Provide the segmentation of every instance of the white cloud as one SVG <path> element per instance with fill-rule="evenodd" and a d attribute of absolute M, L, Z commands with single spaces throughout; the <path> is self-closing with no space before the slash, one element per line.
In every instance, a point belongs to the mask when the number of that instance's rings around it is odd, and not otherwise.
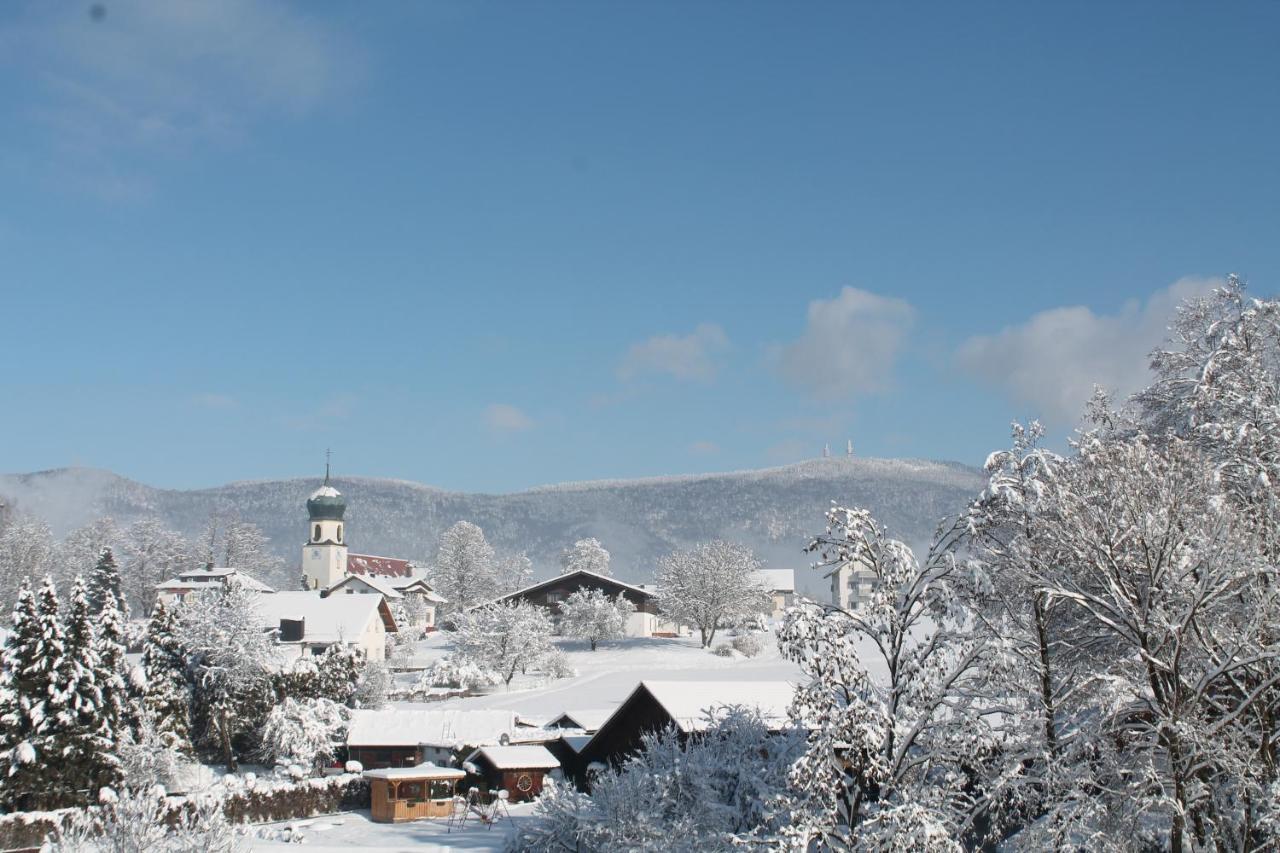
<path fill-rule="evenodd" d="M 682 380 L 708 381 L 718 372 L 714 356 L 728 347 L 728 339 L 722 328 L 717 324 L 701 323 L 687 336 L 659 335 L 631 346 L 618 369 L 619 378 L 626 380 L 650 373 L 666 374 Z"/>
<path fill-rule="evenodd" d="M 903 340 L 914 323 L 915 311 L 906 301 L 847 286 L 834 299 L 814 300 L 808 306 L 806 327 L 798 339 L 775 352 L 776 365 L 781 375 L 794 385 L 804 388 L 820 398 L 837 399 L 885 388 L 890 382 L 891 373 Z"/>
<path fill-rule="evenodd" d="M 489 429 L 499 432 L 517 432 L 531 429 L 535 424 L 532 418 L 522 410 L 512 405 L 500 403 L 494 403 L 486 407 L 483 416 L 484 423 Z"/>
<path fill-rule="evenodd" d="M 1020 325 L 1010 326 L 993 335 L 972 337 L 962 344 L 956 356 L 961 367 L 974 376 L 1009 393 L 1016 400 L 1032 408 L 1027 414 L 1061 426 L 1077 422 L 1096 384 L 1122 396 L 1135 392 L 1148 383 L 1148 354 L 1166 338 L 1168 326 L 1178 304 L 1188 297 L 1202 294 L 1223 283 L 1221 279 L 1184 278 L 1144 300 L 1129 300 L 1116 314 L 1097 314 L 1086 306 L 1061 307 L 1039 312 Z"/>

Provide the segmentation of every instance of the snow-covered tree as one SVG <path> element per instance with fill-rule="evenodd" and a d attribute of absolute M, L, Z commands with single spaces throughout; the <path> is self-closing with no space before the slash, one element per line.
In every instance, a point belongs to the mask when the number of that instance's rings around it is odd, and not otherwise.
<path fill-rule="evenodd" d="M 241 569 L 251 575 L 281 584 L 285 571 L 285 562 L 271 550 L 269 539 L 256 524 L 244 521 L 235 521 L 226 526 L 223 542 L 222 557 L 225 566 Z"/>
<path fill-rule="evenodd" d="M 677 551 L 659 560 L 656 577 L 659 608 L 674 621 L 699 628 L 703 647 L 709 647 L 718 628 L 737 623 L 768 608 L 768 594 L 759 581 L 760 560 L 744 545 L 716 540 L 698 545 L 688 551 Z"/>
<path fill-rule="evenodd" d="M 590 798 L 554 784 L 544 789 L 533 818 L 520 827 L 509 848 L 540 853 L 554 851 L 668 850 L 673 851 L 728 851 L 752 847 L 775 848 L 790 767 L 805 752 L 805 733 L 792 727 L 773 734 L 757 712 L 737 707 L 713 710 L 711 723 L 701 737 L 685 739 L 670 730 L 645 735 L 643 746 L 620 767 L 593 777 Z"/>
<path fill-rule="evenodd" d="M 503 678 L 498 673 L 459 654 L 452 654 L 438 659 L 429 667 L 422 672 L 418 680 L 417 690 L 424 692 L 432 687 L 451 688 L 464 690 L 503 683 Z"/>
<path fill-rule="evenodd" d="M 635 609 L 635 605 L 620 593 L 616 598 L 611 598 L 600 589 L 580 589 L 571 594 L 559 605 L 561 612 L 560 629 L 565 635 L 588 640 L 592 650 L 596 650 L 599 642 L 625 636 L 627 621 Z"/>
<path fill-rule="evenodd" d="M 266 712 L 270 667 L 274 661 L 274 649 L 255 611 L 256 594 L 232 585 L 223 592 L 189 597 L 178 609 L 177 638 L 194 676 L 195 694 L 193 708 L 203 742 L 217 750 L 232 771 L 238 766 L 235 743 L 245 734 L 252 731 Z"/>
<path fill-rule="evenodd" d="M 148 518 L 133 522 L 126 530 L 121 544 L 122 576 L 127 597 L 136 612 L 145 613 L 150 612 L 156 600 L 156 586 L 194 563 L 191 545 L 182 535 L 170 529 L 157 519 Z"/>
<path fill-rule="evenodd" d="M 262 730 L 259 754 L 266 763 L 285 766 L 297 765 L 316 772 L 331 761 L 344 743 L 349 720 L 349 708 L 325 698 L 292 699 L 286 698 L 271 709 Z"/>
<path fill-rule="evenodd" d="M 177 614 L 162 602 L 157 602 L 152 612 L 142 653 L 142 665 L 145 676 L 145 691 L 143 702 L 146 714 L 160 741 L 168 748 L 184 751 L 192 750 L 191 721 L 191 710 L 193 687 L 188 671 L 185 653 L 181 644 Z"/>
<path fill-rule="evenodd" d="M 350 705 L 355 694 L 359 688 L 366 664 L 365 656 L 360 650 L 337 642 L 328 648 L 317 662 L 317 696 L 344 705 Z"/>
<path fill-rule="evenodd" d="M 486 540 L 480 527 L 470 522 L 458 521 L 441 535 L 436 556 L 429 573 L 431 584 L 448 602 L 449 610 L 457 612 L 492 598 L 498 593 L 494 549 Z"/>
<path fill-rule="evenodd" d="M 596 538 L 585 538 L 577 541 L 563 552 L 561 556 L 562 573 L 566 574 L 578 571 L 587 571 L 606 576 L 610 576 L 610 554 Z"/>
<path fill-rule="evenodd" d="M 121 532 L 111 517 L 102 517 L 72 531 L 56 546 L 54 560 L 54 577 L 57 582 L 69 584 L 76 576 L 90 577 L 104 549 L 116 547 L 121 537 Z"/>
<path fill-rule="evenodd" d="M 496 557 L 496 585 L 495 594 L 500 595 L 510 593 L 528 586 L 533 576 L 532 562 L 524 551 L 503 554 Z M 416 600 L 420 596 L 410 596 Z"/>
<path fill-rule="evenodd" d="M 509 685 L 515 674 L 537 664 L 551 648 L 552 623 L 543 608 L 522 601 L 491 603 L 454 616 L 452 632 L 457 649 L 466 659 L 499 673 L 504 683 Z"/>
<path fill-rule="evenodd" d="M 41 520 L 19 516 L 13 516 L 0 532 L 0 590 L 6 602 L 12 601 L 24 581 L 33 581 L 54 571 L 55 544 L 48 525 Z"/>
<path fill-rule="evenodd" d="M 928 850 L 959 850 L 965 769 L 995 748 L 987 720 L 984 647 L 965 633 L 954 586 L 957 569 L 951 551 L 954 529 L 940 536 L 923 564 L 906 545 L 890 538 L 865 510 L 836 507 L 828 512 L 828 529 L 809 546 L 821 556 L 818 565 L 834 571 L 854 561 L 873 573 L 876 581 L 870 600 L 854 612 L 807 603 L 790 611 L 778 636 L 781 651 L 802 667 L 809 681 L 797 691 L 791 712 L 799 725 L 809 731 L 808 750 L 791 771 L 794 819 L 787 830 L 800 847 L 815 843 L 840 849 L 883 849 L 908 824 L 916 837 L 930 839 Z"/>
<path fill-rule="evenodd" d="M 355 708 L 372 709 L 378 709 L 386 705 L 392 685 L 390 674 L 386 668 L 381 662 L 369 660 L 364 663 L 356 690 L 351 699 L 351 703 Z"/>
<path fill-rule="evenodd" d="M 98 614 L 102 612 L 108 600 L 112 602 L 116 610 L 127 618 L 127 606 L 121 588 L 121 577 L 111 546 L 107 546 L 102 549 L 94 566 L 88 577 L 87 594 L 91 613 Z"/>
<path fill-rule="evenodd" d="M 62 791 L 56 795 L 60 802 L 74 802 L 76 791 L 96 792 L 100 787 L 115 785 L 120 767 L 115 755 L 122 715 L 120 709 L 124 685 L 117 671 L 107 667 L 119 665 L 123 657 L 122 649 L 117 659 L 108 644 L 100 644 L 85 582 L 78 576 L 72 585 L 65 627 L 65 653 L 58 669 L 57 689 L 60 694 L 51 708 L 57 709 L 51 721 L 48 746 L 56 755 Z M 105 663 L 98 653 L 105 649 L 114 658 Z M 107 613 L 114 613 L 114 606 L 107 599 Z"/>
<path fill-rule="evenodd" d="M 19 591 L 0 660 L 0 805 L 7 810 L 36 808 L 42 801 L 41 796 L 48 764 L 55 759 L 46 752 L 45 735 L 50 715 L 51 692 L 57 685 L 56 671 L 58 656 L 66 652 L 60 624 L 43 620 L 28 582 L 24 581 Z"/>

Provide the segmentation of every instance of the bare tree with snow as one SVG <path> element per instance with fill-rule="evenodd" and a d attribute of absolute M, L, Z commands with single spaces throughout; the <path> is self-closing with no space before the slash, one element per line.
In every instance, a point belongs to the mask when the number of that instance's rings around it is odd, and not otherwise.
<path fill-rule="evenodd" d="M 431 585 L 446 599 L 451 610 L 459 611 L 493 598 L 497 593 L 497 583 L 494 548 L 486 541 L 482 528 L 470 522 L 458 521 L 441 535 L 436 556 L 429 573 Z"/>
<path fill-rule="evenodd" d="M 559 606 L 561 613 L 560 628 L 565 635 L 587 640 L 590 644 L 591 650 L 596 651 L 599 642 L 624 637 L 628 619 L 635 610 L 635 605 L 619 592 L 616 598 L 611 598 L 600 589 L 580 589 L 569 595 Z"/>
<path fill-rule="evenodd" d="M 597 539 L 592 537 L 578 540 L 569 548 L 564 551 L 561 556 L 562 573 L 566 574 L 578 571 L 586 571 L 605 576 L 610 576 L 610 554 Z"/>
<path fill-rule="evenodd" d="M 185 538 L 153 517 L 133 522 L 125 531 L 120 551 L 123 567 L 122 577 L 127 595 L 137 612 L 148 613 L 154 605 L 157 585 L 188 567 L 194 562 L 193 549 Z"/>
<path fill-rule="evenodd" d="M 660 560 L 656 574 L 658 604 L 663 613 L 676 622 L 696 626 L 699 630 L 703 647 L 709 647 L 718 628 L 736 624 L 769 608 L 768 593 L 760 583 L 758 574 L 762 564 L 750 549 L 743 545 L 715 540 L 684 551 L 676 551 Z"/>
<path fill-rule="evenodd" d="M 467 660 L 498 673 L 505 684 L 509 685 L 516 673 L 534 666 L 545 657 L 551 648 L 552 622 L 543 608 L 522 601 L 518 602 L 498 602 L 484 605 L 456 615 L 453 620 L 453 636 L 459 653 Z"/>

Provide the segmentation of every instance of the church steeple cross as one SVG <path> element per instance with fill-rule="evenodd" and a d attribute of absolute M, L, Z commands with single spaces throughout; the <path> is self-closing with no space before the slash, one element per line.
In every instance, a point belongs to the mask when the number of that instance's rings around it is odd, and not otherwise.
<path fill-rule="evenodd" d="M 327 448 L 326 451 L 326 472 L 324 484 L 327 486 L 329 484 L 330 476 L 330 469 L 331 449 Z"/>

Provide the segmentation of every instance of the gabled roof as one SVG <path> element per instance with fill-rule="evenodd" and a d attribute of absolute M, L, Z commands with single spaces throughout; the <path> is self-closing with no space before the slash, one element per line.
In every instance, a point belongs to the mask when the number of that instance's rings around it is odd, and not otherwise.
<path fill-rule="evenodd" d="M 391 616 L 384 599 L 374 595 L 333 595 L 322 597 L 318 591 L 288 591 L 260 597 L 255 603 L 255 610 L 264 628 L 276 628 L 283 619 L 304 620 L 304 634 L 301 643 L 355 642 L 364 634 L 373 620 L 381 618 L 385 623 Z M 392 620 L 390 630 L 396 630 Z"/>
<path fill-rule="evenodd" d="M 564 712 L 545 723 L 546 727 L 567 728 L 579 729 L 589 732 L 597 731 L 614 712 L 617 708 L 603 709 L 582 709 Z"/>
<path fill-rule="evenodd" d="M 458 779 L 467 776 L 466 771 L 457 768 L 441 767 L 429 762 L 415 766 L 373 769 L 364 771 L 363 778 L 387 780 L 449 779 Z"/>
<path fill-rule="evenodd" d="M 434 591 L 423 574 L 414 574 L 407 577 L 396 576 L 383 578 L 383 581 L 403 593 L 411 593 L 420 594 L 429 600 L 438 603 L 444 603 L 448 600 Z"/>
<path fill-rule="evenodd" d="M 760 585 L 772 592 L 795 592 L 795 586 L 794 569 L 763 569 L 756 572 Z"/>
<path fill-rule="evenodd" d="M 233 581 L 250 591 L 265 592 L 274 592 L 273 588 L 239 569 L 228 567 L 211 567 L 182 573 L 155 586 L 159 589 L 204 589 L 216 585 L 220 586 Z"/>
<path fill-rule="evenodd" d="M 624 588 L 645 598 L 655 598 L 655 592 L 644 588 L 623 582 L 613 577 L 603 575 L 585 570 L 577 570 L 577 571 L 561 574 L 508 594 L 497 600 L 501 601 L 528 594 L 563 582 L 569 579 L 580 576 L 592 578 L 602 582 Z"/>
<path fill-rule="evenodd" d="M 476 750 L 466 760 L 473 763 L 478 756 L 484 758 L 490 765 L 499 770 L 536 769 L 552 769 L 560 767 L 560 762 L 545 747 L 538 745 L 523 745 L 519 746 L 508 746 L 486 747 Z"/>
<path fill-rule="evenodd" d="M 680 731 L 686 733 L 705 730 L 709 725 L 707 712 L 726 706 L 741 706 L 758 710 L 766 723 L 782 727 L 789 719 L 789 709 L 795 693 L 795 684 L 783 681 L 690 682 L 686 681 L 644 681 L 635 690 L 645 689 L 667 713 Z"/>
<path fill-rule="evenodd" d="M 353 584 L 362 584 L 389 599 L 396 600 L 404 598 L 402 594 L 383 578 L 375 575 L 350 575 L 334 584 L 327 590 L 330 594 L 342 587 Z"/>
<path fill-rule="evenodd" d="M 374 575 L 386 577 L 407 577 L 413 574 L 410 560 L 360 554 L 348 553 L 347 568 L 348 573 L 359 575 Z"/>
<path fill-rule="evenodd" d="M 516 726 L 517 716 L 514 711 L 489 710 L 434 709 L 430 710 L 393 708 L 378 710 L 357 710 L 353 712 L 347 738 L 348 747 L 395 746 L 413 746 L 424 745 L 447 748 L 470 746 L 498 745 L 510 737 Z"/>

